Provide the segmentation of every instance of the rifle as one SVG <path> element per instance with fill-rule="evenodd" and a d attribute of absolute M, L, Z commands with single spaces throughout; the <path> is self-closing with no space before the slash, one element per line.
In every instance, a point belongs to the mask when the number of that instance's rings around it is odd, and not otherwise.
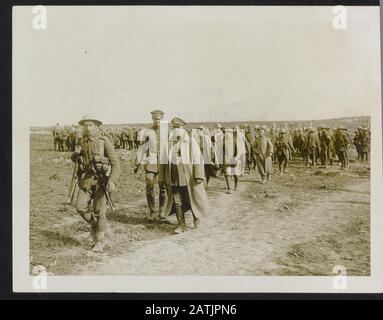
<path fill-rule="evenodd" d="M 114 203 L 113 202 L 112 197 L 111 199 L 109 192 L 105 189 L 107 188 L 102 189 L 104 190 L 104 193 L 106 197 L 110 207 L 112 211 L 113 214 L 115 211 Z"/>
<path fill-rule="evenodd" d="M 78 170 L 78 161 L 76 161 L 73 169 L 71 183 L 70 182 L 70 187 L 68 197 L 67 204 L 72 204 L 78 180 L 77 172 Z"/>
<path fill-rule="evenodd" d="M 107 176 L 103 174 L 98 172 L 97 175 L 97 176 L 99 180 L 104 193 L 106 197 L 108 203 L 113 213 L 115 212 L 115 209 L 114 204 L 109 192 L 108 193 L 107 186 L 107 180 L 108 182 Z"/>
<path fill-rule="evenodd" d="M 108 178 L 108 174 L 109 168 L 106 173 L 105 170 L 101 164 L 101 168 L 98 168 L 96 161 L 93 158 L 92 165 L 95 174 L 98 179 L 105 196 L 113 214 L 115 211 L 115 209 L 113 201 L 107 189 Z"/>

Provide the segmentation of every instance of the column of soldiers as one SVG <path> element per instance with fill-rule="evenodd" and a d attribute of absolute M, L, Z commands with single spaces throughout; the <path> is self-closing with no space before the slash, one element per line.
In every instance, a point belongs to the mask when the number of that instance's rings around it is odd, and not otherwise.
<path fill-rule="evenodd" d="M 82 128 L 78 125 L 66 126 L 62 126 L 58 123 L 52 127 L 53 143 L 53 151 L 74 151 L 77 144 L 82 135 Z"/>
<path fill-rule="evenodd" d="M 115 149 L 120 148 L 134 151 L 136 155 L 133 172 L 137 173 L 141 166 L 145 172 L 147 209 L 147 221 L 166 221 L 169 214 L 176 214 L 178 225 L 174 233 L 186 232 L 187 228 L 185 214 L 190 210 L 193 217 L 194 227 L 198 227 L 201 217 L 209 210 L 206 189 L 210 179 L 216 177 L 221 173 L 224 177 L 228 194 L 237 191 L 240 177 L 256 169 L 263 185 L 270 181 L 273 170 L 273 162 L 277 163 L 279 174 L 287 173 L 288 164 L 294 155 L 302 158 L 306 166 L 317 167 L 333 166 L 337 158 L 343 170 L 349 166 L 348 150 L 353 142 L 358 154 L 358 160 L 368 161 L 370 146 L 370 132 L 368 128 L 358 127 L 352 141 L 346 127 L 331 128 L 327 126 L 288 129 L 287 125 L 281 129 L 274 127 L 270 129 L 265 125 L 225 127 L 218 123 L 212 129 L 202 126 L 187 131 L 185 120 L 178 118 L 173 118 L 169 125 L 161 126 L 165 114 L 160 110 L 151 111 L 152 124 L 150 128 L 131 128 L 127 126 L 123 128 L 117 128 L 102 126 L 102 122 L 92 115 L 87 115 L 79 122 L 79 126 L 73 126 L 70 130 L 57 124 L 53 130 L 55 149 L 62 150 L 62 140 L 68 138 L 72 129 L 75 139 L 72 158 L 76 165 L 79 190 L 76 205 L 78 213 L 89 223 L 91 230 L 90 237 L 93 244 L 93 251 L 100 252 L 104 249 L 104 238 L 107 230 L 106 207 L 108 203 L 112 207 L 110 193 L 115 190 L 121 170 L 120 161 Z M 155 187 L 158 187 L 158 201 L 156 201 Z M 230 179 L 234 180 L 233 187 Z"/>
<path fill-rule="evenodd" d="M 140 128 L 127 126 L 122 128 L 100 126 L 99 130 L 103 136 L 108 138 L 113 145 L 115 149 L 136 150 L 144 142 L 143 137 L 145 128 L 141 127 Z M 74 151 L 75 147 L 82 135 L 82 129 L 80 125 L 64 126 L 57 123 L 52 127 L 53 143 L 53 151 Z"/>

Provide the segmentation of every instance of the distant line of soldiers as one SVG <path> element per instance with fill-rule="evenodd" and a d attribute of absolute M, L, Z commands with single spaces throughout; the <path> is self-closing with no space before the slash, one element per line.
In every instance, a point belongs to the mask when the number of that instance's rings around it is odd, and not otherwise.
<path fill-rule="evenodd" d="M 141 164 L 145 172 L 146 188 L 146 197 L 149 210 L 146 218 L 150 221 L 165 221 L 170 213 L 175 213 L 179 224 L 174 233 L 180 233 L 187 230 L 185 213 L 190 210 L 192 214 L 195 228 L 199 225 L 201 217 L 210 210 L 205 188 L 212 177 L 217 177 L 219 173 L 224 174 L 227 194 L 237 190 L 240 176 L 257 169 L 263 184 L 270 181 L 273 170 L 273 162 L 278 164 L 279 174 L 286 173 L 289 161 L 295 156 L 302 158 L 307 166 L 331 166 L 337 158 L 343 170 L 349 166 L 348 150 L 353 143 L 357 151 L 359 160 L 368 162 L 370 149 L 370 131 L 366 126 L 357 129 L 352 140 L 346 127 L 331 128 L 327 126 L 303 128 L 269 128 L 265 125 L 252 127 L 246 124 L 234 127 L 224 126 L 218 123 L 210 129 L 202 125 L 192 129 L 187 129 L 185 121 L 177 117 L 173 118 L 170 123 L 163 122 L 164 113 L 160 110 L 151 111 L 153 125 L 148 128 L 131 128 L 127 126 L 122 128 L 104 126 L 94 115 L 86 115 L 76 126 L 66 126 L 54 125 L 53 132 L 55 150 L 73 150 L 72 160 L 76 163 L 73 173 L 70 196 L 74 194 L 76 182 L 79 188 L 76 206 L 78 212 L 91 227 L 90 237 L 93 244 L 93 251 L 100 252 L 104 250 L 104 236 L 107 231 L 106 207 L 107 203 L 114 211 L 113 202 L 109 193 L 115 191 L 121 171 L 120 161 L 115 149 L 121 148 L 135 151 L 134 173 L 138 172 Z M 154 189 L 157 184 L 159 189 L 158 211 L 156 207 L 156 198 Z M 231 178 L 234 178 L 234 187 L 231 186 Z"/>
<path fill-rule="evenodd" d="M 101 127 L 100 129 L 103 135 L 109 139 L 113 144 L 116 149 L 137 150 L 140 145 L 144 142 L 144 132 L 145 128 L 141 127 L 137 128 L 138 127 L 132 127 L 126 126 L 122 128 L 110 127 Z"/>
<path fill-rule="evenodd" d="M 131 127 L 127 126 L 122 128 L 102 126 L 99 129 L 101 135 L 107 137 L 113 145 L 115 149 L 136 150 L 144 143 L 144 134 L 145 128 L 141 127 Z M 63 126 L 58 123 L 52 127 L 53 143 L 53 149 L 56 151 L 74 151 L 77 144 L 82 135 L 82 130 L 81 126 L 77 125 L 68 126 L 68 125 Z"/>
<path fill-rule="evenodd" d="M 74 151 L 77 144 L 82 135 L 83 130 L 79 125 L 65 126 L 60 126 L 58 122 L 52 127 L 53 141 L 53 147 L 55 151 Z"/>

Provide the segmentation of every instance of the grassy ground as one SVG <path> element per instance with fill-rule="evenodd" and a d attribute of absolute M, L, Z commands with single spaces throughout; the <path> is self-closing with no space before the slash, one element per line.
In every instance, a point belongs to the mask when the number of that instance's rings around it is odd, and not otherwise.
<path fill-rule="evenodd" d="M 143 172 L 133 175 L 133 154 L 129 152 L 119 152 L 122 160 L 123 170 L 117 191 L 113 196 L 117 209 L 114 214 L 108 213 L 113 235 L 104 254 L 93 254 L 85 240 L 89 231 L 87 224 L 81 220 L 74 208 L 66 203 L 73 164 L 70 160 L 70 153 L 53 152 L 51 135 L 31 134 L 30 231 L 30 250 L 31 268 L 35 265 L 43 265 L 54 275 L 83 274 L 123 274 L 168 275 L 177 274 L 200 275 L 331 275 L 334 266 L 341 265 L 346 267 L 350 275 L 368 275 L 370 271 L 370 173 L 368 165 L 354 161 L 346 172 L 336 167 L 327 169 L 306 169 L 300 159 L 294 160 L 290 167 L 290 173 L 282 176 L 273 175 L 271 184 L 259 185 L 259 176 L 255 173 L 248 174 L 241 178 L 239 190 L 230 195 L 224 194 L 224 182 L 222 177 L 213 181 L 208 190 L 211 210 L 198 229 L 192 229 L 181 235 L 172 235 L 176 226 L 168 223 L 149 223 L 144 219 L 147 209 L 145 197 L 145 181 Z M 173 215 L 169 222 L 176 223 Z"/>

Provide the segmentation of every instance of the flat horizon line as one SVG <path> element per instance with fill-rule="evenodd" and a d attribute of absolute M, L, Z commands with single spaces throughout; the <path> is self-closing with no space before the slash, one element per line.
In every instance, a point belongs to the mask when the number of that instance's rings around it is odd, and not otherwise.
<path fill-rule="evenodd" d="M 247 120 L 225 121 L 200 121 L 186 122 L 186 125 L 194 124 L 213 123 L 223 123 L 221 124 L 230 123 L 279 123 L 314 122 L 342 120 L 356 119 L 365 118 L 371 118 L 371 115 L 366 115 L 360 116 L 353 116 L 333 118 L 312 119 L 300 120 Z M 151 124 L 150 120 L 149 122 L 137 122 L 115 123 L 104 123 L 103 126 L 113 126 L 136 125 L 146 125 Z M 30 126 L 31 129 L 35 128 L 50 127 L 54 125 L 54 123 L 50 125 L 36 125 Z M 72 125 L 78 123 L 73 123 L 71 124 L 59 124 L 62 125 Z"/>

